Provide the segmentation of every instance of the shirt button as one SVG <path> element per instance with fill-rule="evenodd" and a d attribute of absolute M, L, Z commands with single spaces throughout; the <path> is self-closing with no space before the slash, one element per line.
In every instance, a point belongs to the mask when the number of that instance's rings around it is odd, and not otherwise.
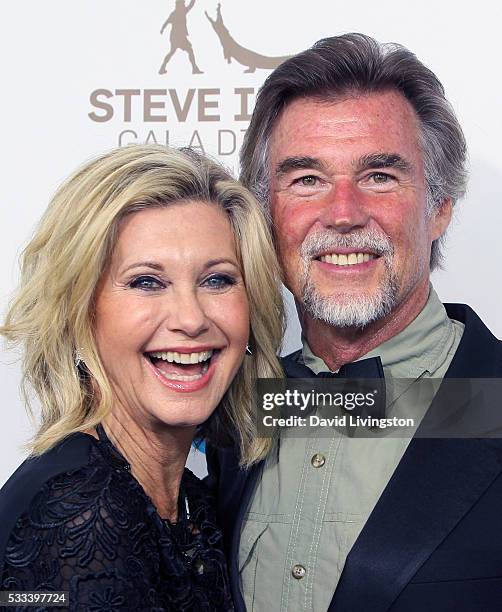
<path fill-rule="evenodd" d="M 305 575 L 306 571 L 305 567 L 300 564 L 295 564 L 292 569 L 292 574 L 294 578 L 298 580 L 302 579 Z"/>
<path fill-rule="evenodd" d="M 317 453 L 311 458 L 311 463 L 314 468 L 318 468 L 323 466 L 324 465 L 326 460 L 324 456 L 324 455 Z"/>

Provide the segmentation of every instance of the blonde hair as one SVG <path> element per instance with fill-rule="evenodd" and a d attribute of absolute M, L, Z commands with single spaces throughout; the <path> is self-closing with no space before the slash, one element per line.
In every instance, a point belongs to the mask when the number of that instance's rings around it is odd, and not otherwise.
<path fill-rule="evenodd" d="M 30 445 L 32 453 L 41 454 L 72 433 L 92 429 L 110 412 L 113 400 L 111 388 L 98 353 L 93 333 L 94 296 L 96 288 L 114 247 L 119 224 L 125 215 L 150 207 L 163 207 L 175 202 L 191 200 L 211 202 L 221 207 L 228 216 L 234 233 L 250 306 L 250 344 L 253 355 L 245 358 L 235 378 L 216 411 L 200 429 L 200 434 L 217 444 L 238 433 L 242 465 L 248 465 L 265 457 L 272 445 L 271 438 L 257 438 L 253 412 L 253 385 L 256 378 L 281 377 L 282 372 L 277 356 L 283 332 L 283 306 L 280 291 L 280 273 L 265 220 L 252 194 L 215 162 L 188 149 L 175 150 L 155 145 L 133 145 L 112 151 L 84 165 L 59 188 L 42 218 L 33 238 L 23 252 L 20 284 L 0 332 L 12 342 L 23 346 L 23 391 L 30 412 L 29 389 L 33 388 L 41 402 L 41 424 Z M 85 357 L 85 367 L 75 368 L 75 355 L 80 349 Z"/>

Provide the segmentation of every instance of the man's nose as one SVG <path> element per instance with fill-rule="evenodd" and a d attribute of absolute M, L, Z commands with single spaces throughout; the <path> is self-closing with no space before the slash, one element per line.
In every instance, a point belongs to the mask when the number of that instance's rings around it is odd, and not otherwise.
<path fill-rule="evenodd" d="M 170 331 L 181 333 L 190 337 L 196 337 L 205 332 L 210 327 L 210 322 L 205 310 L 203 302 L 195 290 L 181 290 L 170 296 L 169 304 L 167 308 L 166 325 Z"/>
<path fill-rule="evenodd" d="M 362 202 L 362 197 L 356 185 L 349 179 L 339 179 L 334 185 L 326 197 L 325 205 L 320 214 L 319 220 L 325 227 L 335 229 L 340 232 L 347 232 L 357 228 L 365 227 L 368 222 L 370 217 L 366 208 Z"/>

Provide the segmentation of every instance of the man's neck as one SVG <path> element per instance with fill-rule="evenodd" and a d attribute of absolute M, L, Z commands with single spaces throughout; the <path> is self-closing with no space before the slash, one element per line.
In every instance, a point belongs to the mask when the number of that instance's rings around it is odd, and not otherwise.
<path fill-rule="evenodd" d="M 312 319 L 309 315 L 300 313 L 303 334 L 306 338 L 312 353 L 324 361 L 331 371 L 336 371 L 345 364 L 353 362 L 398 334 L 403 330 L 415 319 L 425 306 L 428 298 L 429 288 L 428 284 L 409 297 L 386 317 L 371 323 L 363 328 L 357 327 L 336 327 L 316 319 Z"/>

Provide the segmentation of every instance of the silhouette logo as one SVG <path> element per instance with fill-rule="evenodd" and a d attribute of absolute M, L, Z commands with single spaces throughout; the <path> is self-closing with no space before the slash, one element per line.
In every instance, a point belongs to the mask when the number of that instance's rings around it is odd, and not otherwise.
<path fill-rule="evenodd" d="M 217 5 L 216 19 L 212 19 L 209 14 L 205 12 L 206 17 L 214 30 L 222 47 L 224 59 L 229 63 L 234 59 L 246 68 L 245 73 L 253 73 L 257 69 L 274 69 L 291 56 L 274 57 L 266 56 L 246 48 L 238 43 L 233 37 L 224 23 L 221 11 L 221 4 Z M 167 72 L 166 66 L 177 50 L 181 50 L 186 52 L 192 67 L 192 74 L 203 74 L 196 62 L 192 45 L 188 37 L 187 14 L 194 6 L 196 0 L 192 0 L 186 6 L 184 0 L 176 0 L 175 8 L 163 24 L 160 33 L 163 34 L 167 26 L 171 24 L 170 43 L 170 49 L 164 59 L 159 71 L 162 76 Z"/>
<path fill-rule="evenodd" d="M 163 25 L 160 32 L 161 36 L 167 26 L 171 25 L 170 43 L 171 48 L 165 57 L 158 74 L 164 74 L 167 72 L 166 68 L 167 64 L 178 48 L 188 53 L 189 59 L 192 66 L 192 74 L 202 74 L 196 63 L 192 46 L 188 38 L 187 19 L 187 15 L 194 5 L 196 0 L 191 0 L 190 4 L 186 5 L 184 0 L 176 0 L 175 8 L 166 20 Z"/>

